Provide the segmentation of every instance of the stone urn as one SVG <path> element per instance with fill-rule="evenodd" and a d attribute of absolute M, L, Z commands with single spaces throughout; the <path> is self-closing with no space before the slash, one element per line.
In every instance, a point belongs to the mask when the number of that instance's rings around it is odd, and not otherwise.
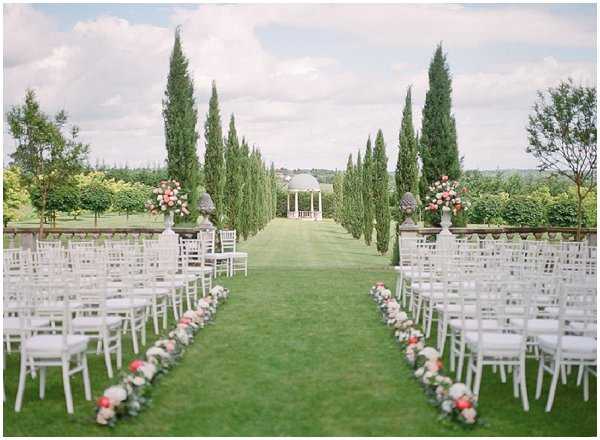
<path fill-rule="evenodd" d="M 400 210 L 406 217 L 404 221 L 401 225 L 403 227 L 414 227 L 416 226 L 412 218 L 412 214 L 413 215 L 417 208 L 417 201 L 411 192 L 406 192 L 402 197 L 400 204 Z"/>
<path fill-rule="evenodd" d="M 203 219 L 199 227 L 204 230 L 215 229 L 214 225 L 210 221 L 209 217 L 215 210 L 215 206 L 210 195 L 207 192 L 203 193 L 198 202 L 198 211 L 203 215 Z"/>
<path fill-rule="evenodd" d="M 174 215 L 172 211 L 171 212 L 165 213 L 164 216 L 164 221 L 165 229 L 161 234 L 161 235 L 166 236 L 173 236 L 177 234 L 172 230 L 172 228 L 174 224 Z"/>
<path fill-rule="evenodd" d="M 444 206 L 442 208 L 441 221 L 441 225 L 442 229 L 440 233 L 440 236 L 452 236 L 452 234 L 449 230 L 449 228 L 452 224 L 451 217 L 451 208 Z"/>

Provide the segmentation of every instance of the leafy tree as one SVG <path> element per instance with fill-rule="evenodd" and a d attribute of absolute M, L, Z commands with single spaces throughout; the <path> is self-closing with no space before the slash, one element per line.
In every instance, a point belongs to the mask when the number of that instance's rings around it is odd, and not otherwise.
<path fill-rule="evenodd" d="M 571 79 L 560 83 L 556 88 L 547 88 L 547 93 L 538 92 L 538 99 L 534 105 L 533 114 L 529 116 L 529 121 L 527 129 L 529 144 L 526 151 L 534 156 L 539 162 L 538 168 L 542 171 L 548 170 L 564 176 L 572 181 L 576 185 L 577 205 L 577 239 L 581 236 L 581 227 L 583 223 L 583 200 L 595 187 L 597 153 L 596 148 L 597 127 L 596 92 L 595 87 L 576 86 Z"/>
<path fill-rule="evenodd" d="M 20 168 L 12 166 L 5 169 L 3 175 L 3 223 L 6 228 L 9 221 L 19 221 L 22 217 L 23 211 L 29 201 L 29 196 L 27 190 L 23 184 Z"/>
<path fill-rule="evenodd" d="M 578 214 L 577 210 L 578 208 L 576 199 L 572 198 L 565 194 L 555 199 L 548 207 L 547 211 L 548 223 L 553 226 L 571 227 L 577 225 L 578 219 Z"/>
<path fill-rule="evenodd" d="M 541 201 L 532 197 L 518 195 L 510 197 L 510 199 L 505 205 L 502 213 L 502 217 L 509 225 L 520 226 L 539 226 L 545 223 L 545 216 L 544 207 Z"/>
<path fill-rule="evenodd" d="M 173 50 L 171 54 L 169 72 L 163 105 L 163 113 L 167 154 L 167 169 L 169 177 L 178 181 L 187 193 L 189 210 L 188 221 L 195 222 L 198 216 L 198 205 L 199 164 L 196 149 L 198 134 L 196 130 L 197 120 L 197 112 L 195 103 L 193 82 L 188 71 L 188 62 L 182 50 L 181 42 L 180 27 L 176 28 Z M 176 222 L 180 222 L 182 217 L 176 216 Z"/>
<path fill-rule="evenodd" d="M 77 213 L 81 206 L 80 188 L 77 184 L 76 179 L 71 178 L 54 186 L 48 194 L 45 207 L 46 217 L 45 221 L 51 220 L 53 226 L 56 226 L 56 220 L 57 212 L 72 213 Z M 32 186 L 30 192 L 32 205 L 36 210 L 40 211 L 42 203 L 41 192 L 37 186 Z"/>
<path fill-rule="evenodd" d="M 40 194 L 39 219 L 39 232 L 42 237 L 47 203 L 52 188 L 67 180 L 81 170 L 88 154 L 88 146 L 77 141 L 79 129 L 75 126 L 71 127 L 69 139 L 64 135 L 63 131 L 67 123 L 67 114 L 61 110 L 55 116 L 53 120 L 47 115 L 41 111 L 33 90 L 27 90 L 24 105 L 13 106 L 6 116 L 10 133 L 17 142 L 16 151 L 10 155 L 14 164 L 20 167 L 25 182 L 30 189 L 36 187 Z"/>
<path fill-rule="evenodd" d="M 374 216 L 373 207 L 373 195 L 372 191 L 373 173 L 373 164 L 371 140 L 370 135 L 367 141 L 362 171 L 362 179 L 361 183 L 363 207 L 363 233 L 365 242 L 369 247 L 372 241 L 373 225 Z"/>
<path fill-rule="evenodd" d="M 209 104 L 209 109 L 205 123 L 205 141 L 206 145 L 204 167 L 204 178 L 206 191 L 210 194 L 216 209 L 211 216 L 211 219 L 217 228 L 222 228 L 222 222 L 225 211 L 224 192 L 226 176 L 223 140 L 216 82 L 212 81 L 212 92 Z"/>
<path fill-rule="evenodd" d="M 81 186 L 81 203 L 83 208 L 94 213 L 94 227 L 97 227 L 97 221 L 99 216 L 111 207 L 113 194 L 107 181 L 101 177 L 93 177 Z"/>
<path fill-rule="evenodd" d="M 226 174 L 225 197 L 226 212 L 229 222 L 230 227 L 239 231 L 241 228 L 241 213 L 243 200 L 242 187 L 243 183 L 242 166 L 242 159 L 235 124 L 234 116 L 232 113 L 230 121 L 226 149 Z"/>
<path fill-rule="evenodd" d="M 151 193 L 151 189 L 143 184 L 137 183 L 129 184 L 131 183 L 125 183 L 119 190 L 114 192 L 112 201 L 114 209 L 119 212 L 125 212 L 127 221 L 129 219 L 129 215 L 136 212 L 144 212 L 145 208 L 145 203 Z"/>
<path fill-rule="evenodd" d="M 505 205 L 505 201 L 501 194 L 484 194 L 474 199 L 468 212 L 469 214 L 469 221 L 476 224 L 503 224 L 502 213 Z"/>
<path fill-rule="evenodd" d="M 376 245 L 378 252 L 383 255 L 387 252 L 389 246 L 390 234 L 389 188 L 388 183 L 389 177 L 387 169 L 387 158 L 385 150 L 386 148 L 382 131 L 379 130 L 376 137 L 373 158 L 373 190 L 374 212 L 376 223 L 375 229 L 377 238 Z"/>
<path fill-rule="evenodd" d="M 455 120 L 452 114 L 451 91 L 452 93 L 451 78 L 445 55 L 439 43 L 429 67 L 429 89 L 426 95 L 422 118 L 422 126 L 420 140 L 420 154 L 422 162 L 422 176 L 420 180 L 420 196 L 422 200 L 426 197 L 428 185 L 445 175 L 454 181 L 459 178 L 461 172 L 456 133 Z"/>

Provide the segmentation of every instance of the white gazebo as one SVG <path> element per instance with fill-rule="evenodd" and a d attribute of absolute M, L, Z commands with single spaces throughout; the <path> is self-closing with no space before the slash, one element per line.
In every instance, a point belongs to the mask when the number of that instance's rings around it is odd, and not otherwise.
<path fill-rule="evenodd" d="M 289 219 L 313 220 L 318 221 L 322 220 L 322 202 L 321 191 L 319 183 L 312 175 L 306 174 L 298 174 L 291 179 L 288 184 L 287 210 Z M 298 193 L 302 192 L 309 192 L 311 197 L 310 211 L 298 211 Z M 318 210 L 315 212 L 314 205 L 314 194 L 318 193 Z M 294 210 L 290 210 L 290 195 L 294 194 Z"/>

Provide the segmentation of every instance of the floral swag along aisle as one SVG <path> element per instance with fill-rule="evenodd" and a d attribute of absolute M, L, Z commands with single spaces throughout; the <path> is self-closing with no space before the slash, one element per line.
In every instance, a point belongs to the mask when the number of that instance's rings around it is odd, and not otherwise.
<path fill-rule="evenodd" d="M 465 384 L 456 382 L 443 374 L 443 366 L 439 352 L 434 348 L 425 345 L 424 335 L 415 325 L 406 312 L 401 310 L 400 305 L 383 283 L 379 282 L 369 290 L 369 294 L 378 305 L 384 322 L 394 329 L 394 336 L 404 353 L 406 362 L 414 371 L 414 375 L 421 385 L 433 404 L 439 408 L 441 419 L 452 420 L 470 427 L 480 422 L 476 408 L 476 398 Z"/>
<path fill-rule="evenodd" d="M 230 290 L 218 285 L 213 287 L 207 296 L 198 300 L 197 310 L 187 310 L 179 321 L 176 328 L 169 332 L 167 336 L 159 339 L 145 353 L 146 360 L 136 359 L 129 364 L 129 372 L 121 372 L 121 379 L 119 383 L 106 389 L 97 401 L 95 419 L 98 424 L 112 426 L 120 419 L 137 416 L 142 409 L 150 403 L 150 394 L 159 377 L 169 372 L 178 362 L 184 353 L 186 346 L 190 345 L 195 334 L 202 328 L 213 320 L 218 306 L 228 298 Z"/>

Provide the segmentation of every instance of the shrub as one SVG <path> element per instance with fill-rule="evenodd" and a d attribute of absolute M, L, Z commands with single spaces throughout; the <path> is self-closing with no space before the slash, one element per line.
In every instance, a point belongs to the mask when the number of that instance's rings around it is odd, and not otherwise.
<path fill-rule="evenodd" d="M 546 220 L 544 205 L 538 200 L 531 197 L 518 195 L 510 197 L 510 198 L 502 211 L 502 217 L 509 225 L 518 226 L 538 226 L 544 224 Z"/>
<path fill-rule="evenodd" d="M 473 200 L 468 214 L 469 222 L 477 224 L 501 224 L 504 222 L 502 215 L 505 203 L 501 194 L 483 194 Z"/>
<path fill-rule="evenodd" d="M 559 197 L 549 204 L 547 209 L 548 223 L 553 226 L 571 227 L 577 225 L 577 201 L 567 196 L 564 195 Z"/>

